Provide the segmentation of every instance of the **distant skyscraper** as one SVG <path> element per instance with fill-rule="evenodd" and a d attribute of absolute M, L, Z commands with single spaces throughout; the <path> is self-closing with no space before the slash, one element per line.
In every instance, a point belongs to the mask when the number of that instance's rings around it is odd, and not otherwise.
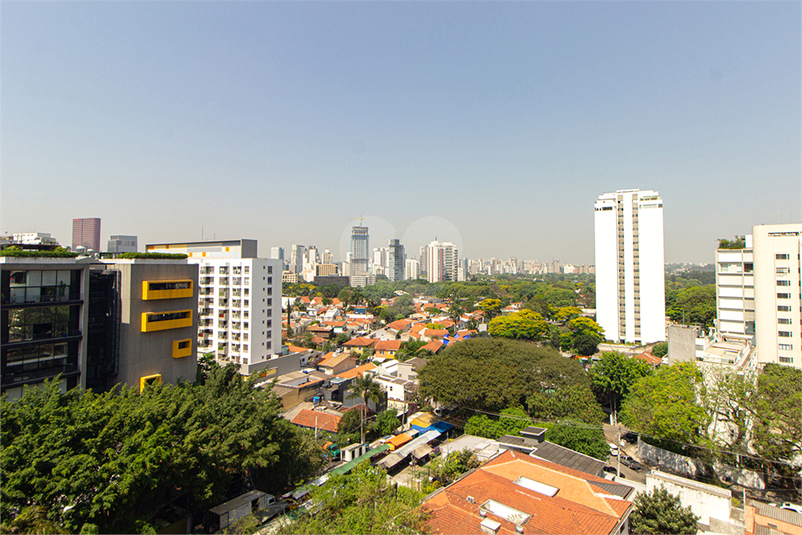
<path fill-rule="evenodd" d="M 602 194 L 595 203 L 596 320 L 604 330 L 607 340 L 646 343 L 666 340 L 664 272 L 663 203 L 657 191 L 632 189 Z"/>
<path fill-rule="evenodd" d="M 427 247 L 426 258 L 427 278 L 429 282 L 458 281 L 458 251 L 454 243 L 433 241 Z"/>
<path fill-rule="evenodd" d="M 291 250 L 290 263 L 289 270 L 296 274 L 302 272 L 303 270 L 304 257 L 306 252 L 306 246 L 298 244 L 293 244 Z"/>
<path fill-rule="evenodd" d="M 420 276 L 420 264 L 418 260 L 413 258 L 414 259 L 407 259 L 405 265 L 405 278 L 408 280 L 417 280 Z"/>
<path fill-rule="evenodd" d="M 284 261 L 284 248 L 282 247 L 272 247 L 271 250 L 271 259 L 276 259 Z"/>
<path fill-rule="evenodd" d="M 138 252 L 137 236 L 113 235 L 108 242 L 107 248 L 107 252 L 115 253 Z"/>
<path fill-rule="evenodd" d="M 82 246 L 95 251 L 100 251 L 100 234 L 101 222 L 100 218 L 78 218 L 73 220 L 72 245 L 73 249 Z"/>
<path fill-rule="evenodd" d="M 360 226 L 352 226 L 351 249 L 352 256 L 351 259 L 351 276 L 366 275 L 368 272 L 368 262 L 369 242 L 368 227 Z"/>
<path fill-rule="evenodd" d="M 406 256 L 404 247 L 398 239 L 391 239 L 389 244 L 388 265 L 388 270 L 387 274 L 389 279 L 394 282 L 397 281 L 404 280 L 405 272 L 405 264 Z"/>

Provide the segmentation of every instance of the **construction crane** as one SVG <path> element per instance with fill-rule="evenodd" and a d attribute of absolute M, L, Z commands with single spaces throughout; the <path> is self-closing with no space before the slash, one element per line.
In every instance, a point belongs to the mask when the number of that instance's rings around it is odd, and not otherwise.
<path fill-rule="evenodd" d="M 360 223 L 359 224 L 360 227 L 364 225 L 362 225 L 363 216 L 360 215 L 358 218 L 350 218 L 349 221 L 352 221 L 359 220 Z"/>

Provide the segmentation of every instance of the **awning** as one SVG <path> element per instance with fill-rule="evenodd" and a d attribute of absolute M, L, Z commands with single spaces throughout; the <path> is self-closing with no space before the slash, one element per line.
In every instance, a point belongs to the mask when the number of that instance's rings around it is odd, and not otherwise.
<path fill-rule="evenodd" d="M 415 449 L 411 454 L 417 459 L 421 459 L 427 455 L 429 455 L 433 451 L 431 447 L 426 444 L 423 444 Z"/>
<path fill-rule="evenodd" d="M 388 470 L 394 467 L 404 460 L 405 456 L 400 455 L 396 453 L 388 454 L 383 460 L 376 464 Z"/>

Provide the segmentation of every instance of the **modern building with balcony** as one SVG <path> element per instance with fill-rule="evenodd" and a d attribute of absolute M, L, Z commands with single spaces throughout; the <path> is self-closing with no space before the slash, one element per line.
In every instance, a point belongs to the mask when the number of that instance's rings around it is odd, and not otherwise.
<path fill-rule="evenodd" d="M 755 331 L 754 259 L 751 234 L 738 239 L 724 247 L 719 247 L 716 252 L 716 285 L 717 329 L 720 333 L 728 335 L 740 335 L 753 342 Z"/>
<path fill-rule="evenodd" d="M 198 319 L 197 343 L 199 354 L 213 354 L 216 360 L 223 365 L 232 362 L 240 365 L 240 373 L 246 375 L 266 369 L 270 359 L 281 353 L 281 302 L 283 261 L 276 259 L 257 258 L 257 240 L 229 240 L 172 244 L 150 244 L 145 247 L 148 252 L 165 252 L 191 254 L 188 262 L 199 266 L 197 315 Z"/>

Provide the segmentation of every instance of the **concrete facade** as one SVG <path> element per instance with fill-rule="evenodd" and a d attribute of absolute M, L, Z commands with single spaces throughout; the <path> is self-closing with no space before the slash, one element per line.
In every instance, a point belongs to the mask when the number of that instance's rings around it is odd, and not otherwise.
<path fill-rule="evenodd" d="M 680 500 L 683 507 L 690 507 L 694 514 L 700 517 L 699 524 L 710 525 L 712 518 L 729 523 L 731 516 L 731 502 L 732 494 L 730 490 L 702 483 L 689 479 L 658 471 L 652 470 L 646 476 L 646 483 L 647 491 L 651 492 L 657 488 L 664 487 L 671 495 L 679 495 Z"/>
<path fill-rule="evenodd" d="M 120 352 L 118 382 L 139 388 L 143 378 L 158 376 L 160 382 L 174 384 L 182 380 L 195 380 L 197 361 L 197 340 L 198 266 L 181 260 L 118 259 L 105 262 L 106 269 L 119 272 L 120 326 Z M 178 311 L 190 311 L 189 325 L 147 331 L 146 315 L 172 313 Z M 166 297 L 166 293 L 145 296 L 143 283 L 190 281 L 191 289 L 182 293 L 190 295 L 182 297 Z M 179 342 L 188 342 L 188 350 L 176 347 Z M 170 320 L 164 324 L 173 325 Z"/>

